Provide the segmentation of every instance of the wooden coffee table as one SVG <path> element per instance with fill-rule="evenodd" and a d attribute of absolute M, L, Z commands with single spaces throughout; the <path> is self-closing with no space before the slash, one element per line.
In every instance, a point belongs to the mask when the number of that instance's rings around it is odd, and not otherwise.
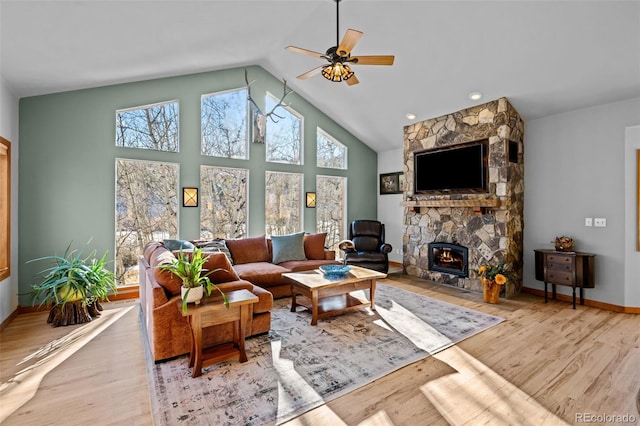
<path fill-rule="evenodd" d="M 386 278 L 386 274 L 360 267 L 352 266 L 351 270 L 343 276 L 335 277 L 325 276 L 320 270 L 286 273 L 282 274 L 291 284 L 292 301 L 291 312 L 296 312 L 297 306 L 303 306 L 312 312 L 311 325 L 317 325 L 318 319 L 334 316 L 366 306 L 370 306 L 375 311 L 374 301 L 376 285 L 376 280 Z M 369 300 L 361 300 L 348 293 L 369 288 Z M 298 301 L 297 295 L 305 296 L 306 300 Z"/>
<path fill-rule="evenodd" d="M 253 312 L 253 303 L 258 302 L 258 297 L 245 289 L 225 293 L 230 307 L 226 307 L 221 296 L 213 296 L 203 299 L 200 304 L 189 304 L 186 312 L 182 316 L 188 316 L 191 330 L 191 345 L 189 367 L 193 367 L 192 377 L 197 377 L 201 375 L 202 367 L 237 355 L 241 363 L 247 361 L 244 341 L 246 325 Z M 203 348 L 202 329 L 214 325 L 230 323 L 234 323 L 233 341 L 208 348 Z M 182 312 L 182 301 L 178 301 L 178 307 Z"/>

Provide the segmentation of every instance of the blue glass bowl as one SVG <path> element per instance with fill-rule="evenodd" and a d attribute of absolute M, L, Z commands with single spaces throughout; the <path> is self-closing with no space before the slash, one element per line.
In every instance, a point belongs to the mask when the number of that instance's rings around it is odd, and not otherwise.
<path fill-rule="evenodd" d="M 346 265 L 331 264 L 329 265 L 323 265 L 319 267 L 320 271 L 327 276 L 341 276 L 347 274 L 350 270 L 352 266 Z"/>

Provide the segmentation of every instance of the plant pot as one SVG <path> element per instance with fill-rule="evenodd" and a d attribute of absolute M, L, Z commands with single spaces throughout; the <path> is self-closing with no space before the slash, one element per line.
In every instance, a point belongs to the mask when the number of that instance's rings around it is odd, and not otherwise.
<path fill-rule="evenodd" d="M 569 246 L 555 246 L 555 250 L 558 251 L 565 252 L 569 252 L 573 251 L 573 245 Z"/>
<path fill-rule="evenodd" d="M 199 304 L 204 295 L 204 286 L 192 287 L 188 288 L 183 286 L 181 289 L 181 296 L 184 302 L 186 294 L 186 303 L 194 303 Z"/>
<path fill-rule="evenodd" d="M 495 282 L 490 280 L 482 279 L 483 289 L 483 298 L 484 302 L 489 303 L 495 304 L 499 303 L 500 285 Z"/>

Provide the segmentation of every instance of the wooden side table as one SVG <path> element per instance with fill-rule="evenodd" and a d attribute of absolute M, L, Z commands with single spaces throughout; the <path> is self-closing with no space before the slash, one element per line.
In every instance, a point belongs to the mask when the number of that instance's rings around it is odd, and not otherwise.
<path fill-rule="evenodd" d="M 595 286 L 594 279 L 594 262 L 595 254 L 578 252 L 564 252 L 552 250 L 535 249 L 535 274 L 536 280 L 543 281 L 545 285 L 545 304 L 548 300 L 547 291 L 547 283 L 552 284 L 552 295 L 555 300 L 556 296 L 556 285 L 562 285 L 571 286 L 573 291 L 573 309 L 576 309 L 576 288 L 580 288 L 580 304 L 584 305 L 583 288 L 592 288 Z"/>
<path fill-rule="evenodd" d="M 226 307 L 221 296 L 213 296 L 203 299 L 200 304 L 189 304 L 183 316 L 188 316 L 191 332 L 191 346 L 189 366 L 193 368 L 192 377 L 197 377 L 201 375 L 204 366 L 238 355 L 240 362 L 246 362 L 247 358 L 245 350 L 245 337 L 246 325 L 253 312 L 253 303 L 258 302 L 258 297 L 246 289 L 225 293 L 230 306 Z M 233 341 L 207 348 L 203 348 L 202 335 L 202 328 L 234 322 Z M 182 312 L 182 301 L 178 301 L 178 307 Z"/>

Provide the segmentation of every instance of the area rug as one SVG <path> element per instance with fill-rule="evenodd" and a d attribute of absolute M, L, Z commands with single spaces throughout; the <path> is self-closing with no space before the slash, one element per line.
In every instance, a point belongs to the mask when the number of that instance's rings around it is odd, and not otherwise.
<path fill-rule="evenodd" d="M 276 300 L 272 315 L 271 331 L 267 334 L 246 339 L 248 362 L 240 364 L 236 358 L 207 367 L 200 377 L 192 378 L 187 356 L 150 366 L 152 407 L 155 425 L 277 425 L 418 360 L 422 359 L 501 322 L 500 318 L 378 283 L 375 298 L 376 311 L 365 309 L 318 321 L 318 326 L 310 326 L 310 313 L 303 310 L 291 313 L 289 298 Z M 363 298 L 368 292 L 358 295 Z"/>

